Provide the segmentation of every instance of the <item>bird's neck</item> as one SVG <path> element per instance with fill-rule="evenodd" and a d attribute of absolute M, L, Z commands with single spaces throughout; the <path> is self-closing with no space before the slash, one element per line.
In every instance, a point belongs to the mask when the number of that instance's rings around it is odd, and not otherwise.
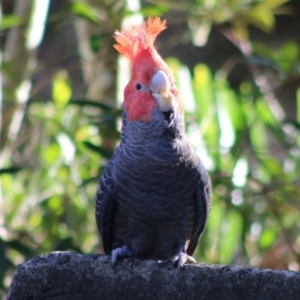
<path fill-rule="evenodd" d="M 140 143 L 141 142 L 158 140 L 162 138 L 167 135 L 174 138 L 174 139 L 184 135 L 184 119 L 182 113 L 175 109 L 174 109 L 169 112 L 163 113 L 157 110 L 153 111 L 151 120 L 147 122 L 135 121 L 131 121 L 127 119 L 127 115 L 125 111 L 123 113 L 123 119 L 122 140 L 130 139 L 130 142 Z"/>

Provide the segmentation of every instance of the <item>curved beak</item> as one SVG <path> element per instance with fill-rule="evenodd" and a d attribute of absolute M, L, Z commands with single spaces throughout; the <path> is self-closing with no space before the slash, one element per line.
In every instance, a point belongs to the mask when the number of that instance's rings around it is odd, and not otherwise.
<path fill-rule="evenodd" d="M 173 106 L 173 102 L 174 100 L 173 96 L 170 90 L 171 85 L 169 79 L 166 74 L 162 71 L 158 70 L 153 77 L 151 81 L 151 86 L 150 88 L 153 95 L 157 101 L 159 108 L 162 112 L 165 112 L 170 111 Z"/>

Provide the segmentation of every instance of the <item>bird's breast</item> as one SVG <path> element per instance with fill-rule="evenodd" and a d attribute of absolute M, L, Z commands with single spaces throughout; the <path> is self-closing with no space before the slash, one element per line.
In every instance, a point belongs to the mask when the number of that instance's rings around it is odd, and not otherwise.
<path fill-rule="evenodd" d="M 146 146 L 141 145 L 127 146 L 121 144 L 113 173 L 113 178 L 115 183 L 117 195 L 123 199 L 133 198 L 140 203 L 145 203 L 145 206 L 149 202 L 159 205 L 173 203 L 177 198 L 190 197 L 195 191 L 197 187 L 197 182 L 199 175 L 197 170 L 193 163 L 193 157 L 190 147 L 186 146 L 182 143 L 176 143 L 172 142 L 162 142 Z"/>
<path fill-rule="evenodd" d="M 124 147 L 120 149 L 113 173 L 115 188 L 114 195 L 115 201 L 114 224 L 115 231 L 114 246 L 128 245 L 138 257 L 157 257 L 166 258 L 173 255 L 180 240 L 182 244 L 191 237 L 195 219 L 195 194 L 200 176 L 191 161 L 185 161 L 187 156 L 182 155 L 174 145 L 165 144 L 148 147 L 138 146 L 134 149 Z"/>

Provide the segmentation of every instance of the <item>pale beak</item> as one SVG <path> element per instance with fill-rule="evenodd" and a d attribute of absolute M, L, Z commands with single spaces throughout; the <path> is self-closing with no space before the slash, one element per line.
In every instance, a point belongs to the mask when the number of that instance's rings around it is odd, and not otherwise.
<path fill-rule="evenodd" d="M 157 101 L 159 108 L 162 112 L 166 112 L 171 110 L 173 106 L 173 103 L 174 99 L 172 94 L 170 90 L 170 83 L 169 79 L 166 74 L 162 71 L 158 70 L 153 77 L 151 81 L 151 86 L 150 88 L 153 95 Z"/>

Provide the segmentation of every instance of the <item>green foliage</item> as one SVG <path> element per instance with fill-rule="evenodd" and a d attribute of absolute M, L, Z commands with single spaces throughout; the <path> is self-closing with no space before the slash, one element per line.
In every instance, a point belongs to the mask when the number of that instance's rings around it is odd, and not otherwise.
<path fill-rule="evenodd" d="M 5 15 L 7 16 L 3 16 L 1 21 L 0 28 L 2 30 L 8 29 L 12 27 L 18 26 L 18 25 L 22 24 L 23 21 L 21 17 L 14 15 Z"/>
<path fill-rule="evenodd" d="M 300 125 L 300 88 L 298 88 L 297 93 L 297 117 L 298 125 Z"/>
<path fill-rule="evenodd" d="M 196 110 L 187 113 L 187 131 L 191 140 L 202 137 L 202 142 L 194 145 L 200 154 L 204 143 L 209 159 L 203 161 L 210 168 L 213 185 L 213 207 L 204 238 L 209 246 L 210 252 L 199 247 L 199 260 L 226 264 L 234 262 L 245 263 L 244 256 L 251 251 L 259 252 L 271 247 L 279 236 L 288 232 L 281 232 L 285 226 L 274 223 L 274 228 L 269 227 L 270 221 L 275 217 L 271 214 L 276 214 L 276 221 L 280 223 L 293 214 L 299 216 L 299 210 L 293 210 L 297 205 L 300 194 L 295 185 L 298 179 L 297 167 L 299 160 L 299 154 L 293 155 L 289 152 L 295 142 L 286 132 L 282 122 L 275 114 L 268 101 L 268 93 L 263 93 L 254 82 L 242 82 L 238 90 L 232 89 L 228 82 L 225 70 L 218 71 L 214 76 L 205 64 L 197 64 L 193 71 L 194 76 L 190 88 L 194 98 Z M 175 74 L 179 89 L 182 83 L 178 75 L 182 67 L 178 60 L 172 59 L 167 61 Z M 286 157 L 281 162 L 275 151 L 269 147 L 270 137 Z M 280 56 L 277 60 L 280 70 L 284 69 L 283 61 L 285 56 Z M 294 232 L 296 224 L 292 222 L 287 231 Z M 292 43 L 288 42 L 281 49 L 291 47 L 296 49 Z M 287 163 L 292 165 L 294 172 L 286 167 Z M 255 226 L 260 228 L 258 232 L 253 233 Z M 284 202 L 285 211 L 281 210 Z M 191 93 L 184 90 L 185 95 Z M 297 247 L 295 243 L 290 247 Z M 289 198 L 288 202 L 283 200 Z"/>
<path fill-rule="evenodd" d="M 288 6 L 282 6 L 290 1 L 288 0 L 263 0 L 259 1 L 255 0 L 238 0 L 234 1 L 226 0 L 216 0 L 212 1 L 202 0 L 191 0 L 183 2 L 174 1 L 168 1 L 154 0 L 150 2 L 154 2 L 159 8 L 167 8 L 180 14 L 184 14 L 191 29 L 191 33 L 194 43 L 200 46 L 205 44 L 213 24 L 219 24 L 230 23 L 232 31 L 236 38 L 243 40 L 249 40 L 249 34 L 248 29 L 251 25 L 267 33 L 271 33 L 275 26 L 277 14 L 289 14 L 290 10 Z"/>
<path fill-rule="evenodd" d="M 70 11 L 74 14 L 96 24 L 97 24 L 97 21 L 99 21 L 101 13 L 101 11 L 94 6 L 93 6 L 86 2 L 80 1 L 73 1 L 71 4 Z"/>
<path fill-rule="evenodd" d="M 282 45 L 279 49 L 276 49 L 270 52 L 270 48 L 263 44 L 259 43 L 254 43 L 254 52 L 257 56 L 255 57 L 256 61 L 260 61 L 263 64 L 267 66 L 272 68 L 277 71 L 286 74 L 294 74 L 298 73 L 297 66 L 299 62 L 300 53 L 299 46 L 296 42 L 292 41 L 288 41 Z"/>
<path fill-rule="evenodd" d="M 243 77 L 233 85 L 230 79 L 231 71 L 225 60 L 216 71 L 209 62 L 194 61 L 190 70 L 169 50 L 166 61 L 174 73 L 185 107 L 188 138 L 208 169 L 212 179 L 213 191 L 213 206 L 207 226 L 195 255 L 198 260 L 203 262 L 273 267 L 278 266 L 265 263 L 269 256 L 289 269 L 289 263 L 300 264 L 299 210 L 300 130 L 300 87 L 295 96 L 295 119 L 287 119 L 281 112 L 285 109 L 276 97 L 277 89 L 295 78 L 299 78 L 300 63 L 299 46 L 295 40 L 289 39 L 275 49 L 267 43 L 250 39 L 248 34 L 249 24 L 269 33 L 274 29 L 277 14 L 286 12 L 286 0 L 246 1 L 217 0 L 213 1 L 191 0 L 186 2 L 154 1 L 149 5 L 142 3 L 141 12 L 145 15 L 179 14 L 189 26 L 186 35 L 197 45 L 204 45 L 212 26 L 227 23 L 226 30 L 233 34 L 237 47 L 242 40 L 250 43 L 252 51 L 248 53 L 239 48 L 245 66 L 250 75 Z M 34 256 L 56 250 L 70 250 L 94 254 L 101 249 L 94 219 L 94 197 L 99 177 L 120 138 L 119 124 L 122 109 L 111 100 L 112 93 L 92 93 L 88 90 L 80 97 L 74 97 L 76 87 L 72 81 L 72 72 L 61 63 L 60 68 L 53 69 L 47 83 L 51 94 L 50 99 L 37 93 L 34 88 L 25 104 L 16 104 L 16 111 L 3 105 L 2 120 L 17 118 L 23 110 L 24 114 L 18 131 L 7 135 L 1 148 L 0 165 L 1 192 L 0 210 L 0 289 L 7 289 L 11 275 L 16 265 Z M 99 6 L 94 6 L 85 1 L 72 1 L 64 14 L 79 18 L 91 27 L 83 48 L 88 46 L 90 51 L 86 57 L 80 53 L 84 60 L 78 68 L 87 72 L 90 56 L 94 55 L 99 63 L 89 74 L 85 83 L 90 86 L 93 77 L 102 76 L 97 84 L 117 92 L 115 85 L 110 83 L 111 73 L 104 65 L 108 60 L 112 69 L 121 68 L 109 55 L 113 51 L 111 37 L 121 16 L 134 14 L 128 11 L 116 12 L 122 5 L 122 1 L 99 1 Z M 19 25 L 22 19 L 13 15 L 5 15 L 2 24 L 2 30 Z M 61 14 L 49 17 L 46 29 L 63 24 L 64 18 L 55 23 Z M 13 61 L 4 61 L 2 71 L 7 76 L 13 76 L 10 71 Z M 277 252 L 281 246 L 288 250 L 288 260 L 284 260 Z M 17 87 L 4 86 L 5 94 L 17 94 Z M 43 63 L 37 59 L 37 72 L 43 68 Z M 42 79 L 38 79 L 37 87 L 46 84 Z M 31 72 L 24 80 L 33 82 Z M 109 52 L 102 50 L 108 45 Z"/>

